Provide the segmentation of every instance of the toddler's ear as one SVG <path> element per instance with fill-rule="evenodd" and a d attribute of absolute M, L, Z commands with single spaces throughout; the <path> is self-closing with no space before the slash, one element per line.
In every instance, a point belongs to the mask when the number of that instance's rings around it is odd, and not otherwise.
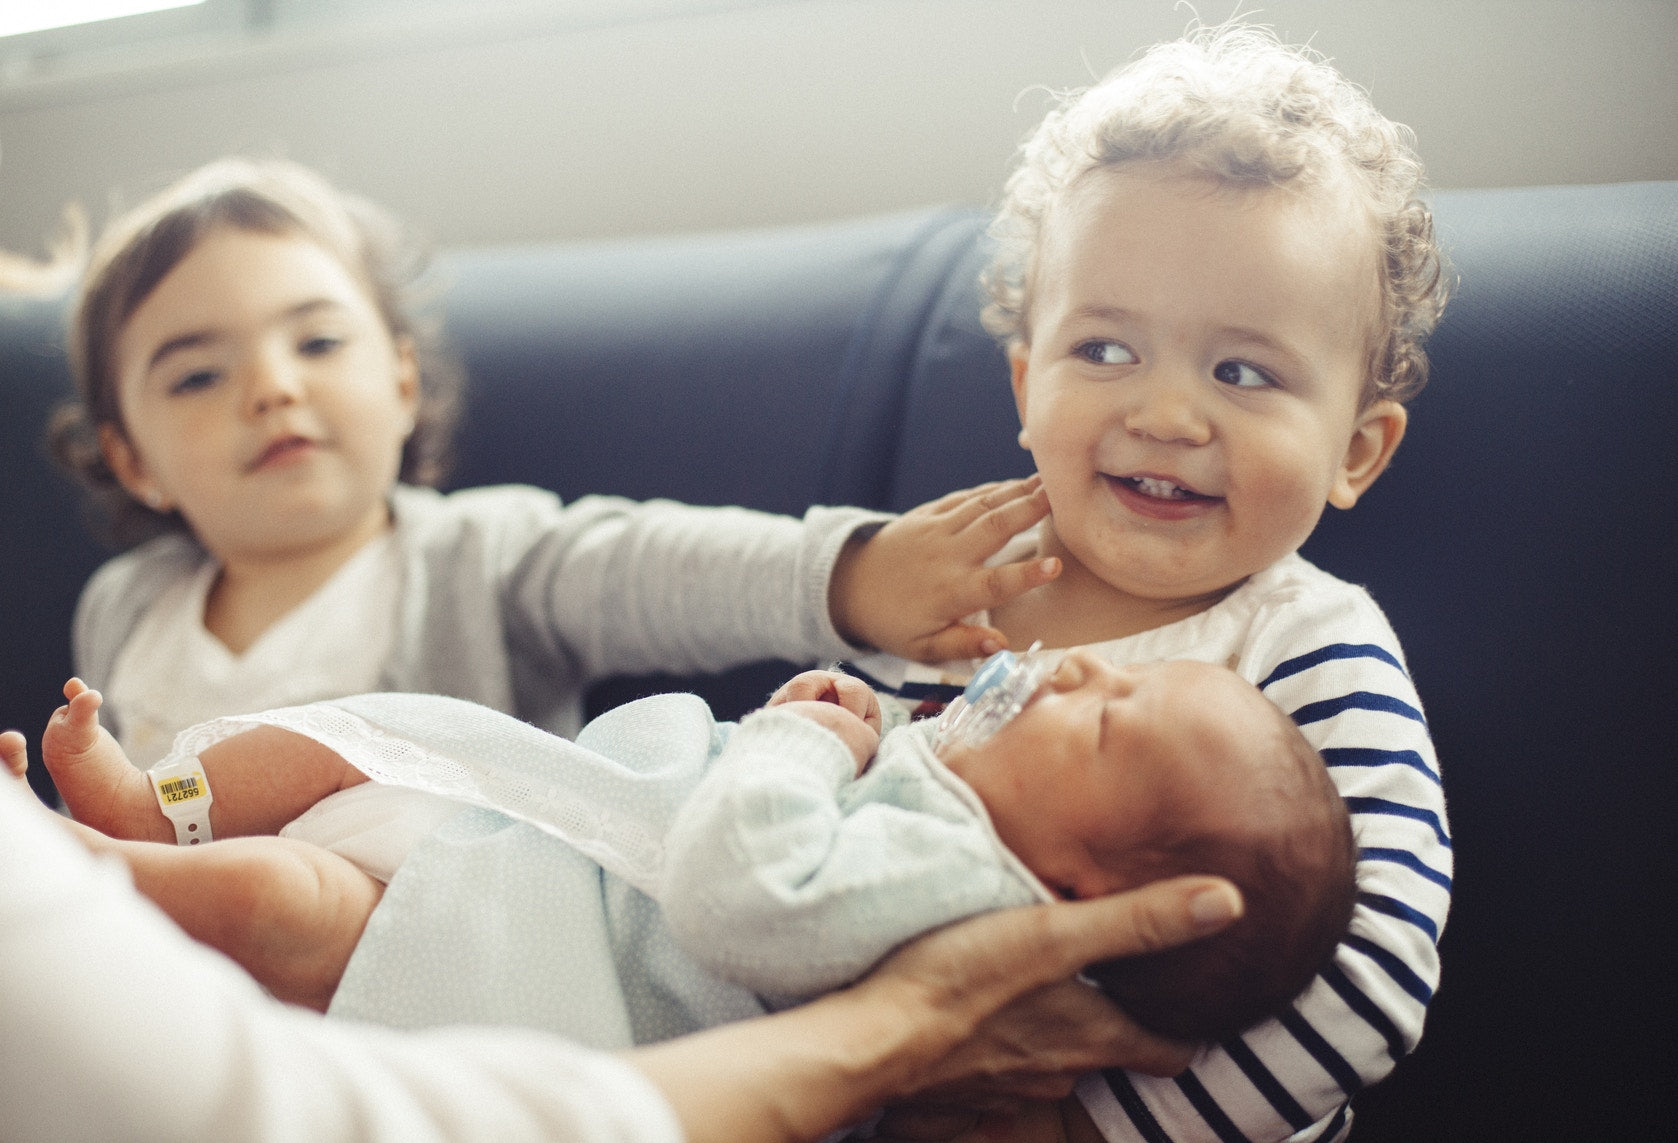
<path fill-rule="evenodd" d="M 1407 411 L 1402 405 L 1390 400 L 1376 401 L 1360 414 L 1345 455 L 1328 498 L 1330 504 L 1341 509 L 1350 509 L 1385 469 L 1403 437 L 1407 424 Z"/>
<path fill-rule="evenodd" d="M 1032 448 L 1026 426 L 1027 408 L 1027 373 L 1029 354 L 1029 346 L 1021 340 L 1017 339 L 1010 343 L 1007 351 L 1011 373 L 1011 384 L 1016 404 L 1017 413 L 1021 426 L 1017 439 L 1021 448 L 1028 451 Z"/>
<path fill-rule="evenodd" d="M 150 476 L 142 459 L 123 433 L 109 422 L 98 425 L 98 438 L 102 456 L 118 482 L 128 494 L 154 511 L 165 512 L 172 510 L 173 503 Z"/>
<path fill-rule="evenodd" d="M 408 433 L 412 432 L 419 407 L 420 395 L 420 373 L 416 348 L 412 337 L 403 336 L 396 340 L 397 357 L 396 372 L 399 398 L 409 416 Z"/>

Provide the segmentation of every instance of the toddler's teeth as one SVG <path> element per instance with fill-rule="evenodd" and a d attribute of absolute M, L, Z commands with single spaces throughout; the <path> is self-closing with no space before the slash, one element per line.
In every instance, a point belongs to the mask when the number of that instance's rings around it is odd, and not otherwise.
<path fill-rule="evenodd" d="M 1139 478 L 1135 481 L 1137 489 L 1147 495 L 1159 498 L 1176 498 L 1182 495 L 1182 490 L 1178 486 L 1171 482 L 1154 478 Z"/>

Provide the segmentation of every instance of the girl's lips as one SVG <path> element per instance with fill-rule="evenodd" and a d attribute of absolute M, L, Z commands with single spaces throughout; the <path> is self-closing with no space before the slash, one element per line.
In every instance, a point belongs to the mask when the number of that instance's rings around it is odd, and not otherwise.
<path fill-rule="evenodd" d="M 1149 476 L 1121 477 L 1103 474 L 1103 478 L 1118 500 L 1132 511 L 1147 518 L 1165 521 L 1185 520 L 1203 515 L 1222 502 L 1221 498 L 1200 494 L 1164 478 Z"/>
<path fill-rule="evenodd" d="M 276 440 L 268 445 L 250 464 L 249 471 L 254 472 L 278 465 L 282 465 L 301 455 L 314 447 L 314 442 L 302 436 L 289 436 Z"/>

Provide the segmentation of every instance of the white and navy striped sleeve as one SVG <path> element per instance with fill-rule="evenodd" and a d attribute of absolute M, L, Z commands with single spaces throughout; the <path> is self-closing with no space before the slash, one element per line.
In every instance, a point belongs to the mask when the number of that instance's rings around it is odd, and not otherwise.
<path fill-rule="evenodd" d="M 1340 1140 L 1349 1130 L 1351 1097 L 1387 1074 L 1417 1043 L 1439 975 L 1437 945 L 1450 899 L 1452 854 L 1439 769 L 1421 705 L 1391 626 L 1364 591 L 1333 581 L 1267 606 L 1238 657 L 1237 668 L 1292 717 L 1321 754 L 1349 809 L 1359 850 L 1358 900 L 1352 924 L 1331 962 L 1286 1014 L 1203 1051 L 1189 1071 L 1170 1080 L 1116 1070 L 1084 1078 L 1077 1093 L 1108 1140 L 1132 1143 L 1270 1143 L 1281 1140 Z"/>

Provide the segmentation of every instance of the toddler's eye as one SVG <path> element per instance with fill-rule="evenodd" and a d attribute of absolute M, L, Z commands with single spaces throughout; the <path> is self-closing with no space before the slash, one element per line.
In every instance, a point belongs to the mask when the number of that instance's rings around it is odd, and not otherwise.
<path fill-rule="evenodd" d="M 220 376 L 217 372 L 209 370 L 198 370 L 189 373 L 175 381 L 169 388 L 170 394 L 181 394 L 201 391 L 214 385 Z"/>
<path fill-rule="evenodd" d="M 1074 354 L 1094 364 L 1107 365 L 1130 364 L 1136 363 L 1138 357 L 1123 343 L 1107 339 L 1094 339 L 1080 344 L 1074 349 Z"/>
<path fill-rule="evenodd" d="M 1244 362 L 1231 360 L 1218 363 L 1213 370 L 1213 377 L 1220 382 L 1237 387 L 1248 388 L 1273 387 L 1276 383 L 1272 377 L 1264 371 Z"/>
<path fill-rule="evenodd" d="M 1072 887 L 1067 885 L 1051 886 L 1051 891 L 1060 899 L 1068 901 L 1075 901 L 1079 899 L 1077 891 Z"/>
<path fill-rule="evenodd" d="M 316 357 L 328 355 L 344 344 L 344 339 L 328 335 L 317 335 L 303 340 L 299 347 L 299 352 L 305 356 Z"/>

